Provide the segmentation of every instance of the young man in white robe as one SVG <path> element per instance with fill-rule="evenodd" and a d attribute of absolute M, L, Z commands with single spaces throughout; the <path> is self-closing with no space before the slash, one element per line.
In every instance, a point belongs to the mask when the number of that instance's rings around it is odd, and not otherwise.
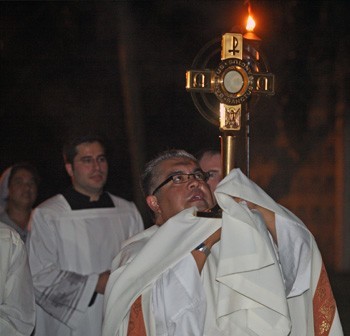
<path fill-rule="evenodd" d="M 0 335 L 9 336 L 30 336 L 34 328 L 35 322 L 35 304 L 33 286 L 25 246 L 18 233 L 6 224 L 0 222 Z"/>
<path fill-rule="evenodd" d="M 74 139 L 64 147 L 65 168 L 72 181 L 72 186 L 62 193 L 44 202 L 34 210 L 31 222 L 31 232 L 28 250 L 37 306 L 36 336 L 101 336 L 102 328 L 103 296 L 113 260 L 120 250 L 122 242 L 143 229 L 143 223 L 140 215 L 134 204 L 104 191 L 104 187 L 108 173 L 108 165 L 103 140 L 94 136 L 87 136 Z"/>
<path fill-rule="evenodd" d="M 214 206 L 213 197 L 206 182 L 207 176 L 200 168 L 195 158 L 186 152 L 173 150 L 162 154 L 147 165 L 143 177 L 143 186 L 147 203 L 154 213 L 155 225 L 126 242 L 121 252 L 114 261 L 111 275 L 106 288 L 103 336 L 184 335 L 206 336 L 235 335 L 277 335 L 301 336 L 316 335 L 343 335 L 336 306 L 319 251 L 311 234 L 297 217 L 276 203 L 258 187 L 238 170 L 234 170 L 220 183 L 215 194 L 223 214 L 218 218 L 206 217 L 204 210 Z M 201 216 L 196 216 L 197 210 L 201 210 Z"/>

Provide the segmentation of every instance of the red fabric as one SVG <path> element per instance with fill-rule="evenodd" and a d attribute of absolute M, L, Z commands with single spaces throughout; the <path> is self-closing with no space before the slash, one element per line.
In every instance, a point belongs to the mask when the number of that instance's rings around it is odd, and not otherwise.
<path fill-rule="evenodd" d="M 320 275 L 316 290 L 313 298 L 314 320 L 314 324 L 315 336 L 328 336 L 332 325 L 336 310 L 336 303 L 332 291 L 327 273 L 324 264 L 322 264 Z"/>
<path fill-rule="evenodd" d="M 133 304 L 131 308 L 129 319 L 128 330 L 127 335 L 130 336 L 147 336 L 144 321 L 142 310 L 142 298 L 140 295 Z"/>

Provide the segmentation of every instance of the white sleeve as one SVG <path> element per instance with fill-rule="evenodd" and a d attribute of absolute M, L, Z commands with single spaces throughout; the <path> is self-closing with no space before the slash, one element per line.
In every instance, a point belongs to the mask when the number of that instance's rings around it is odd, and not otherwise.
<path fill-rule="evenodd" d="M 172 336 L 180 336 L 187 335 L 202 336 L 204 329 L 206 310 L 206 301 L 205 294 L 198 269 L 194 259 L 192 255 L 188 255 L 177 263 L 176 265 L 163 273 L 154 284 L 152 295 L 152 303 L 156 326 L 157 336 L 167 335 Z"/>
<path fill-rule="evenodd" d="M 70 327 L 74 328 L 87 309 L 95 290 L 98 279 L 98 274 L 83 275 L 61 269 L 58 257 L 56 240 L 58 237 L 52 222 L 54 219 L 44 216 L 42 210 L 38 208 L 34 211 L 31 221 L 31 232 L 28 246 L 29 260 L 33 281 L 36 303 L 42 307 L 45 311 Z"/>
<path fill-rule="evenodd" d="M 312 253 L 311 246 L 311 239 L 312 237 L 308 230 L 301 224 L 289 219 L 276 214 L 275 218 L 278 244 L 278 250 L 279 258 L 285 282 L 287 298 L 289 298 L 300 295 L 309 289 L 311 270 L 311 257 Z"/>
<path fill-rule="evenodd" d="M 35 305 L 32 281 L 27 258 L 25 247 L 22 241 L 17 233 L 11 230 L 1 230 L 0 233 L 0 320 L 0 335 L 5 335 L 9 336 L 16 335 L 30 335 L 35 325 Z"/>

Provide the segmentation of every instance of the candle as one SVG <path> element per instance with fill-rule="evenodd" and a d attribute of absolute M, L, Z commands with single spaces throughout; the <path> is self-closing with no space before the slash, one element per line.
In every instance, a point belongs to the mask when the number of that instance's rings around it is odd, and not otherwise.
<path fill-rule="evenodd" d="M 259 48 L 261 43 L 261 39 L 253 32 L 254 29 L 256 24 L 253 18 L 250 14 L 250 10 L 249 8 L 249 13 L 247 21 L 246 29 L 247 31 L 243 36 L 248 53 L 251 54 L 256 61 L 259 61 L 260 57 L 259 52 Z M 247 58 L 250 59 L 250 57 Z"/>

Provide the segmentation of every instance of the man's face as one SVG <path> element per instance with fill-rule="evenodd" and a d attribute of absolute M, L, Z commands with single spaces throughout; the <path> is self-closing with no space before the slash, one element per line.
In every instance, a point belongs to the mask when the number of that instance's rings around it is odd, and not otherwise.
<path fill-rule="evenodd" d="M 209 185 L 212 192 L 214 192 L 218 183 L 222 180 L 222 169 L 221 156 L 220 154 L 216 154 L 212 155 L 208 153 L 205 153 L 199 162 L 200 165 L 203 170 L 203 171 L 208 172 L 210 176 L 207 182 Z"/>
<path fill-rule="evenodd" d="M 192 175 L 185 183 L 176 184 L 172 181 L 170 181 L 161 188 L 152 196 L 147 196 L 147 203 L 155 213 L 157 225 L 161 225 L 169 219 L 184 209 L 195 206 L 201 211 L 211 208 L 214 206 L 213 198 L 208 185 L 205 181 L 196 180 Z M 159 165 L 157 170 L 160 172 L 156 182 L 156 186 L 158 185 L 172 175 L 181 173 L 188 174 L 200 171 L 199 165 L 195 162 L 186 158 L 175 158 L 173 159 L 165 160 Z"/>
<path fill-rule="evenodd" d="M 37 185 L 34 177 L 32 173 L 25 169 L 18 169 L 12 177 L 9 185 L 9 189 L 8 202 L 14 204 L 12 205 L 23 207 L 30 210 L 35 201 L 37 196 Z"/>
<path fill-rule="evenodd" d="M 90 197 L 91 200 L 98 200 L 101 193 L 106 182 L 108 173 L 108 164 L 105 155 L 105 151 L 102 145 L 98 142 L 93 142 L 91 143 L 83 143 L 77 146 L 77 154 L 74 159 L 72 164 L 67 163 L 66 168 L 67 172 L 71 178 L 74 189 L 79 192 Z"/>

